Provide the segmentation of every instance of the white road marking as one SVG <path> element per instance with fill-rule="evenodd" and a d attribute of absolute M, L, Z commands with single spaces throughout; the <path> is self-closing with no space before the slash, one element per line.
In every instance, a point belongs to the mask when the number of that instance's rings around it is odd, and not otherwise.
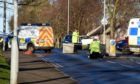
<path fill-rule="evenodd" d="M 138 64 L 140 64 L 140 62 L 135 62 Z"/>
<path fill-rule="evenodd" d="M 53 62 L 53 65 L 58 68 L 62 67 L 60 68 L 64 67 L 63 66 L 57 63 L 54 64 Z"/>
<path fill-rule="evenodd" d="M 106 61 L 109 63 L 115 63 L 117 62 L 110 61 Z"/>
<path fill-rule="evenodd" d="M 115 63 L 125 67 L 132 68 L 134 67 L 132 66 L 131 66 L 119 63 L 111 61 L 106 61 L 109 63 L 111 63 L 115 64 Z"/>

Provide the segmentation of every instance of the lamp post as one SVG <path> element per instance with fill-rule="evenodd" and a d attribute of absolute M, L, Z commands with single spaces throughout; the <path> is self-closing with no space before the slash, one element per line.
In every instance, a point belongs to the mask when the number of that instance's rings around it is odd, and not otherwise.
<path fill-rule="evenodd" d="M 103 9 L 104 7 L 103 12 L 103 20 L 102 18 L 101 22 L 103 26 L 103 42 L 105 45 L 106 41 L 106 37 L 105 30 L 105 25 L 109 24 L 108 23 L 108 22 L 106 18 L 106 0 L 102 1 L 104 4 L 104 5 Z"/>
<path fill-rule="evenodd" d="M 10 84 L 17 84 L 18 72 L 18 66 L 19 58 L 18 54 L 19 54 L 17 42 L 17 23 L 18 13 L 18 9 L 17 0 L 13 0 L 14 2 L 14 36 L 12 40 L 11 56 L 11 71 L 10 80 Z"/>
<path fill-rule="evenodd" d="M 4 5 L 3 18 L 3 34 L 7 33 L 6 32 L 6 4 L 7 0 L 4 0 Z M 3 51 L 5 51 L 5 37 L 3 37 Z"/>
<path fill-rule="evenodd" d="M 106 0 L 104 0 L 104 20 L 105 22 L 105 18 L 106 14 L 105 15 L 106 11 L 105 9 L 106 5 Z M 104 45 L 106 43 L 106 39 L 105 30 L 105 24 L 103 24 L 104 28 Z"/>
<path fill-rule="evenodd" d="M 69 4 L 69 0 L 68 1 L 68 7 L 67 11 L 68 9 L 67 14 L 67 34 L 69 34 L 69 7 L 70 9 Z"/>

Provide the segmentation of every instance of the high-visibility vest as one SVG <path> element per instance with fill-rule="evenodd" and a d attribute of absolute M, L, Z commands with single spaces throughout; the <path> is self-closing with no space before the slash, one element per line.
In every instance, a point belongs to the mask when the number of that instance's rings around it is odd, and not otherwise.
<path fill-rule="evenodd" d="M 90 53 L 93 54 L 91 53 L 96 52 L 100 53 L 100 41 L 96 40 L 96 41 L 93 40 L 90 45 L 89 50 L 90 48 Z"/>
<path fill-rule="evenodd" d="M 79 37 L 79 32 L 76 32 L 76 31 L 72 33 L 72 43 L 78 43 Z"/>

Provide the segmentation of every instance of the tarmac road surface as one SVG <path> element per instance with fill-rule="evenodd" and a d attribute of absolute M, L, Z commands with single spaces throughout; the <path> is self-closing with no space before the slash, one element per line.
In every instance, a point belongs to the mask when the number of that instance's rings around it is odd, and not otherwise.
<path fill-rule="evenodd" d="M 131 56 L 127 57 L 111 58 L 96 59 L 94 60 L 88 59 L 88 52 L 86 51 L 78 51 L 78 53 L 74 54 L 63 54 L 61 49 L 55 49 L 49 54 L 35 54 L 39 57 L 46 62 L 51 62 L 56 67 L 60 70 L 67 74 L 76 80 L 80 84 L 123 84 L 140 84 L 140 57 L 135 57 Z"/>

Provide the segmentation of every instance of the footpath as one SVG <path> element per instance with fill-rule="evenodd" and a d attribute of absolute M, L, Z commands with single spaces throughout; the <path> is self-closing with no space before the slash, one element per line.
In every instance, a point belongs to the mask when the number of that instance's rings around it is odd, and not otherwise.
<path fill-rule="evenodd" d="M 26 55 L 22 52 L 20 52 L 19 55 L 19 67 L 18 82 L 20 84 L 76 84 L 78 83 L 69 76 L 58 70 L 53 64 L 48 62 L 44 62 L 39 58 L 34 55 Z M 8 51 L 4 52 L 4 53 L 8 61 L 9 60 L 10 62 L 11 53 L 10 51 Z"/>

